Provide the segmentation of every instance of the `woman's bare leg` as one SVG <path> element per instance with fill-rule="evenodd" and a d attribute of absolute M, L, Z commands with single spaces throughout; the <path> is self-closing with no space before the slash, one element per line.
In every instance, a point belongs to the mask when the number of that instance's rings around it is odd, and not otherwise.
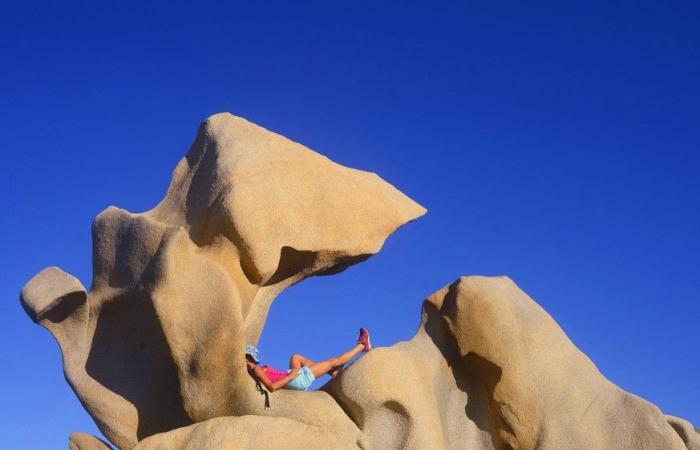
<path fill-rule="evenodd" d="M 299 369 L 304 366 L 311 366 L 315 364 L 315 362 L 299 354 L 293 354 L 290 358 L 289 365 L 290 369 Z"/>
<path fill-rule="evenodd" d="M 353 348 L 334 358 L 332 358 L 310 365 L 309 367 L 315 377 L 318 378 L 323 375 L 330 372 L 337 367 L 339 367 L 351 360 L 356 355 L 361 352 L 364 348 L 363 344 L 358 343 Z"/>

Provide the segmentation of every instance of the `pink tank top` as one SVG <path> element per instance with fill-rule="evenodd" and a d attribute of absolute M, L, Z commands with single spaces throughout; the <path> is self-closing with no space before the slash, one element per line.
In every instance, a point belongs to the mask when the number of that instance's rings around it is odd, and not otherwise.
<path fill-rule="evenodd" d="M 263 370 L 264 369 L 267 376 L 272 383 L 273 383 L 287 376 L 288 372 L 284 371 L 280 371 L 269 366 L 262 366 Z"/>

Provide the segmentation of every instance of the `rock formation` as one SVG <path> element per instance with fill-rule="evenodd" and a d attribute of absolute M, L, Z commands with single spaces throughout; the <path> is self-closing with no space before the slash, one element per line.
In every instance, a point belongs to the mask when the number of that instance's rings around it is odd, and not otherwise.
<path fill-rule="evenodd" d="M 572 344 L 551 317 L 507 278 L 468 277 L 460 279 L 425 300 L 420 328 L 412 340 L 370 352 L 316 392 L 276 391 L 269 409 L 244 368 L 243 345 L 257 342 L 272 301 L 281 291 L 308 276 L 334 274 L 378 252 L 386 238 L 400 226 L 423 215 L 426 210 L 374 174 L 343 167 L 300 145 L 231 114 L 217 114 L 204 121 L 190 150 L 176 168 L 166 196 L 154 209 L 137 215 L 112 206 L 98 215 L 93 224 L 93 282 L 88 292 L 77 279 L 55 267 L 44 269 L 23 287 L 20 300 L 31 319 L 49 329 L 61 348 L 66 379 L 106 437 L 121 449 L 249 449 L 270 448 L 425 449 L 700 448 L 698 431 L 684 420 L 663 415 L 655 406 L 616 387 L 602 376 L 591 361 Z M 83 450 L 108 448 L 102 441 L 83 433 L 72 433 L 69 447 Z M 400 369 L 400 374 L 381 370 L 387 364 Z"/>

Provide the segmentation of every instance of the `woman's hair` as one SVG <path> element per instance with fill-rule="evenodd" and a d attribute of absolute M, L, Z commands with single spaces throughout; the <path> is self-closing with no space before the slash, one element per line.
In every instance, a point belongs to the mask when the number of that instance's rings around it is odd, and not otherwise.
<path fill-rule="evenodd" d="M 246 354 L 245 356 L 246 360 L 252 362 L 256 365 L 259 363 L 257 362 L 253 359 L 251 355 Z"/>

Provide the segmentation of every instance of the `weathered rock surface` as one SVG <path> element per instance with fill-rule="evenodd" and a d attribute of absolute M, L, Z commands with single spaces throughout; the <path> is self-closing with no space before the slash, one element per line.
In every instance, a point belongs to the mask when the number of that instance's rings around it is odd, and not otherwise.
<path fill-rule="evenodd" d="M 322 426 L 296 421 L 282 417 L 242 416 L 240 417 L 224 417 L 216 418 L 166 433 L 157 434 L 140 442 L 136 448 L 140 450 L 168 450 L 175 449 L 190 450 L 209 449 L 232 450 L 287 449 L 299 448 L 310 449 L 324 449 L 355 450 L 359 449 L 357 442 Z"/>
<path fill-rule="evenodd" d="M 101 440 L 91 435 L 85 433 L 79 432 L 75 432 L 70 435 L 69 440 L 69 450 L 111 450 L 110 446 Z"/>
<path fill-rule="evenodd" d="M 616 387 L 602 376 L 591 361 L 572 344 L 551 317 L 507 278 L 464 277 L 426 299 L 418 333 L 409 341 L 371 351 L 318 392 L 276 391 L 268 409 L 244 368 L 243 349 L 246 342 L 257 342 L 272 301 L 282 290 L 308 276 L 333 274 L 376 253 L 390 234 L 400 226 L 424 214 L 424 209 L 375 175 L 343 167 L 298 144 L 230 114 L 216 114 L 203 123 L 190 150 L 176 168 L 166 196 L 154 209 L 137 215 L 112 206 L 98 215 L 93 224 L 93 282 L 88 292 L 78 280 L 53 266 L 39 273 L 22 289 L 21 302 L 30 317 L 51 331 L 61 347 L 66 378 L 105 436 L 121 449 L 230 449 L 285 448 L 428 449 L 698 448 L 699 433 L 685 420 L 663 415 L 655 406 Z M 70 448 L 108 448 L 100 440 L 82 433 L 72 434 Z"/>
<path fill-rule="evenodd" d="M 683 425 L 685 436 L 652 404 L 620 389 L 603 377 L 592 362 L 574 346 L 550 316 L 506 277 L 463 277 L 432 295 L 424 302 L 421 326 L 411 341 L 372 351 L 343 373 L 343 377 L 328 384 L 325 389 L 336 398 L 362 430 L 371 448 L 403 448 L 622 449 L 681 449 L 692 448 L 698 435 L 687 422 Z M 387 371 L 386 366 L 399 369 Z"/>
<path fill-rule="evenodd" d="M 280 291 L 305 277 L 337 272 L 378 252 L 386 238 L 398 227 L 424 214 L 426 210 L 374 174 L 343 167 L 300 145 L 231 114 L 216 114 L 203 123 L 190 150 L 177 166 L 165 199 L 152 210 L 138 215 L 112 206 L 98 215 L 93 224 L 93 281 L 89 292 L 73 277 L 54 267 L 43 270 L 22 289 L 21 300 L 30 317 L 51 331 L 61 347 L 66 378 L 105 436 L 121 448 L 132 448 L 145 437 L 215 417 L 231 415 L 266 414 L 317 424 L 354 438 L 358 430 L 329 395 L 321 392 L 302 396 L 309 408 L 301 408 L 284 400 L 300 393 L 280 392 L 273 408 L 265 409 L 244 366 L 243 349 L 246 342 L 257 342 L 271 302 Z"/>

